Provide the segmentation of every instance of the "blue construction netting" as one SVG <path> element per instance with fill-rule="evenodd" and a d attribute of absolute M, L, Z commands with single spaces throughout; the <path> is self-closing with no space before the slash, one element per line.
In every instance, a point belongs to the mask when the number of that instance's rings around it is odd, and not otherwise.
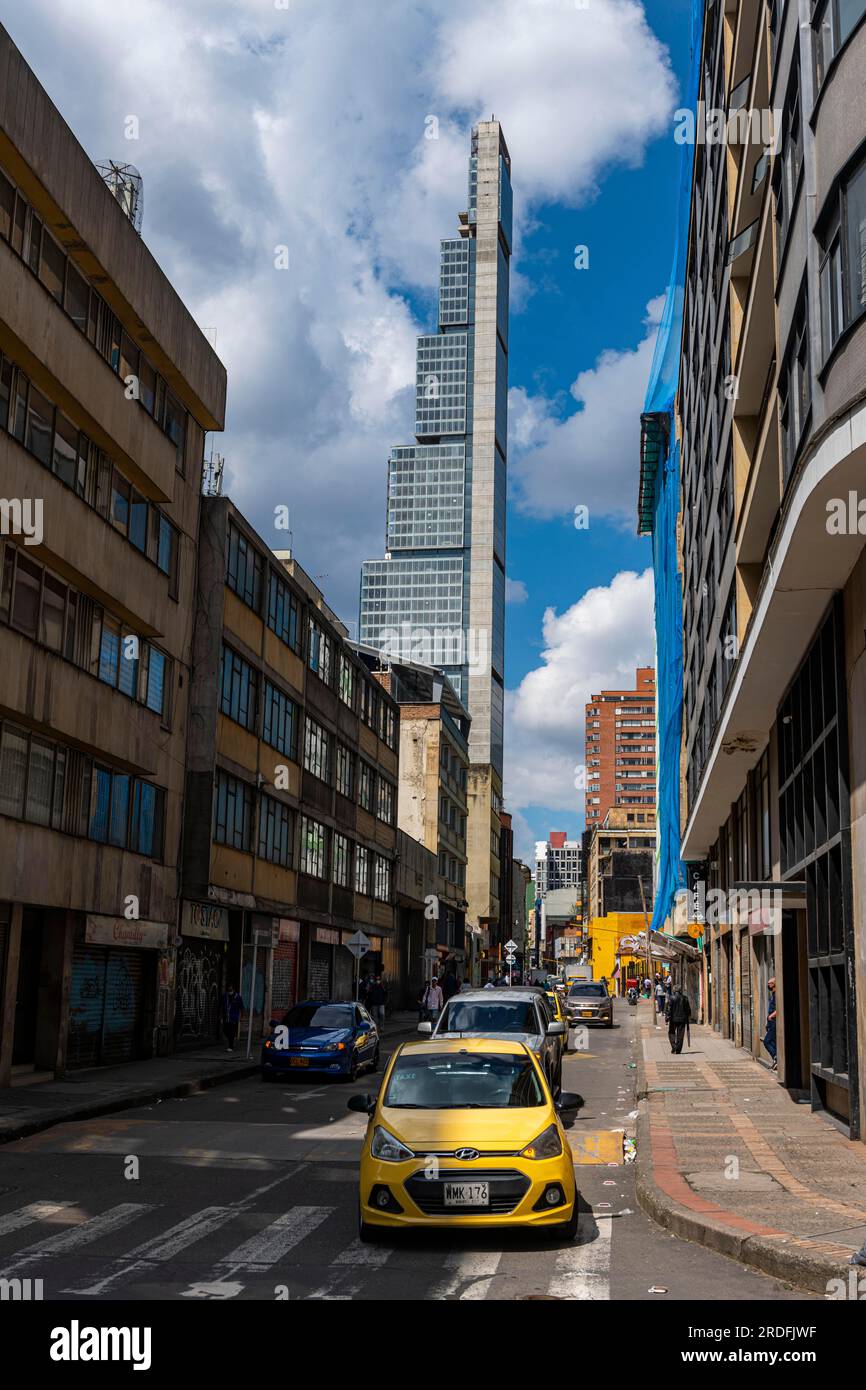
<path fill-rule="evenodd" d="M 658 813 L 659 829 L 658 870 L 651 928 L 661 931 L 672 909 L 676 892 L 686 886 L 686 875 L 680 856 L 680 760 L 683 701 L 683 639 L 681 582 L 677 559 L 677 523 L 680 507 L 680 451 L 674 428 L 674 405 L 678 384 L 690 213 L 694 147 L 683 143 L 672 269 L 655 348 L 643 413 L 665 417 L 667 446 L 656 470 L 652 525 L 657 663 L 658 734 Z M 692 0 L 689 78 L 684 107 L 696 113 L 701 66 L 701 49 L 705 0 Z M 707 0 L 718 5 L 722 0 Z"/>

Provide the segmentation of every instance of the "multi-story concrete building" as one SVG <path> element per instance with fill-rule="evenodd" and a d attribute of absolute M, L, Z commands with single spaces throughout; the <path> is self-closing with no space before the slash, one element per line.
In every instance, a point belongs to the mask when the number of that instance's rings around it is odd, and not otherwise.
<path fill-rule="evenodd" d="M 205 432 L 223 428 L 225 371 L 129 219 L 7 35 L 0 27 L 0 508 L 0 1024 L 0 1085 L 20 1071 L 52 1072 L 161 1053 L 172 1045 L 174 964 L 189 689 L 189 647 Z"/>
<path fill-rule="evenodd" d="M 602 824 L 610 807 L 624 807 L 635 825 L 654 824 L 656 811 L 656 781 L 655 674 L 654 668 L 637 668 L 635 688 L 628 690 L 606 690 L 594 695 L 585 707 L 585 753 L 586 775 L 585 808 L 587 829 Z"/>
<path fill-rule="evenodd" d="M 632 814 L 623 808 L 610 808 L 602 825 L 593 827 L 589 833 L 586 872 L 586 913 L 589 921 L 614 913 L 651 911 L 653 891 L 653 864 L 656 841 L 655 829 L 651 827 L 635 828 L 630 818 Z"/>
<path fill-rule="evenodd" d="M 377 650 L 354 644 L 357 654 L 399 708 L 399 774 L 396 821 L 401 832 L 421 842 L 435 857 L 436 872 L 427 889 L 433 900 L 426 906 L 433 925 L 428 944 L 436 945 L 442 965 L 463 973 L 473 945 L 466 938 L 466 873 L 467 797 L 469 716 L 444 674 L 421 664 L 384 658 Z"/>
<path fill-rule="evenodd" d="M 389 458 L 386 558 L 366 561 L 362 569 L 359 637 L 363 645 L 442 668 L 471 714 L 467 894 L 470 923 L 483 932 L 499 920 L 499 815 L 502 793 L 504 685 L 504 630 L 509 271 L 512 230 L 511 164 L 498 121 L 481 122 L 472 132 L 467 211 L 460 214 L 459 236 L 441 242 L 440 265 L 439 332 L 419 338 L 417 356 L 415 444 L 393 449 Z"/>
<path fill-rule="evenodd" d="M 578 888 L 581 882 L 582 870 L 582 847 L 580 841 L 567 839 L 566 832 L 551 831 L 547 841 L 537 841 L 535 848 L 535 882 L 541 894 L 561 888 Z"/>
<path fill-rule="evenodd" d="M 404 967 L 395 941 L 393 877 L 397 828 L 398 706 L 369 673 L 316 586 L 287 553 L 272 553 L 228 498 L 203 498 L 192 666 L 183 877 L 183 916 L 179 976 L 181 1040 L 195 1041 L 213 1032 L 216 1022 L 203 1003 L 219 996 L 220 974 L 240 987 L 246 1003 L 253 1001 L 253 1029 L 298 998 L 352 998 L 354 959 L 345 944 L 360 927 L 373 943 L 362 970 L 381 969 L 398 980 Z"/>
<path fill-rule="evenodd" d="M 728 141 L 696 149 L 676 426 L 682 447 L 682 570 L 685 598 L 683 855 L 696 878 L 724 891 L 748 884 L 778 885 L 780 908 L 735 909 L 707 928 L 707 987 L 714 1026 L 764 1060 L 768 978 L 777 977 L 779 1074 L 784 1084 L 859 1136 L 864 1102 L 866 873 L 866 557 L 864 553 L 866 440 L 866 3 L 741 1 L 707 6 L 703 58 L 706 103 L 737 114 L 776 111 L 775 140 L 767 146 L 758 120 L 729 123 Z"/>

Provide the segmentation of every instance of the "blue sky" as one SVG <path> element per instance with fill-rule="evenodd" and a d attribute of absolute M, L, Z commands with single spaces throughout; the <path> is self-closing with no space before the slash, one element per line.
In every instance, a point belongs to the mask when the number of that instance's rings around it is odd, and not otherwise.
<path fill-rule="evenodd" d="M 30 0 L 4 22 L 92 159 L 124 158 L 144 175 L 144 238 L 228 367 L 226 432 L 213 441 L 226 460 L 225 489 L 274 548 L 290 546 L 345 621 L 356 621 L 361 560 L 383 553 L 387 450 L 412 438 L 416 335 L 431 329 L 440 237 L 453 235 L 465 198 L 469 133 L 475 120 L 497 113 L 512 152 L 516 228 L 510 345 L 508 574 L 513 583 L 507 626 L 506 793 L 522 855 L 551 828 L 582 829 L 582 793 L 573 785 L 583 746 L 583 703 L 599 685 L 620 683 L 653 654 L 649 546 L 635 537 L 639 416 L 671 257 L 679 150 L 672 131 L 688 58 L 690 0 L 484 0 L 292 0 L 280 10 L 267 0 Z M 574 246 L 589 247 L 590 269 L 574 270 Z M 275 530 L 275 510 L 288 506 L 292 533 Z M 576 505 L 590 507 L 589 530 L 572 525 Z M 424 138 L 431 114 L 439 121 L 437 141 Z"/>

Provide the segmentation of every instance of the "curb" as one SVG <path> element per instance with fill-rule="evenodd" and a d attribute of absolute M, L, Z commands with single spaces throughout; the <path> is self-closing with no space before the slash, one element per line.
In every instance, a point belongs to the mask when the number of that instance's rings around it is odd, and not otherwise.
<path fill-rule="evenodd" d="M 705 1247 L 804 1291 L 826 1295 L 829 1281 L 840 1278 L 846 1285 L 851 1267 L 847 1249 L 799 1239 L 786 1232 L 751 1234 L 726 1222 L 720 1208 L 718 1217 L 696 1214 L 676 1202 L 656 1184 L 650 1128 L 650 1103 L 647 1097 L 645 1076 L 641 1075 L 638 1127 L 638 1155 L 635 1178 L 635 1191 L 639 1206 L 654 1222 L 682 1238 Z"/>
<path fill-rule="evenodd" d="M 0 1120 L 0 1146 L 44 1131 L 60 1124 L 98 1118 L 117 1112 L 148 1105 L 161 1100 L 182 1098 L 258 1074 L 259 1062 L 250 1060 L 229 1069 L 223 1063 L 219 1070 L 209 1071 L 180 1082 L 167 1082 L 145 1089 L 125 1093 L 121 1092 L 110 1098 L 44 1111 L 20 1120 Z M 412 1036 L 416 1030 L 407 1026 L 382 1035 L 382 1042 L 386 1044 Z"/>

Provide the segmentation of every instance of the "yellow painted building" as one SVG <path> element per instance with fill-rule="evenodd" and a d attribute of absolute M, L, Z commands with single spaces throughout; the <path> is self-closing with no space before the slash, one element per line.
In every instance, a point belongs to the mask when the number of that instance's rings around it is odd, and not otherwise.
<path fill-rule="evenodd" d="M 612 913 L 605 916 L 592 919 L 589 925 L 593 978 L 598 981 L 603 977 L 612 983 L 618 946 L 621 939 L 647 929 L 643 913 Z M 630 962 L 635 961 L 634 976 L 643 979 L 646 970 L 644 958 L 627 955 L 621 959 L 623 979 L 627 975 Z"/>

